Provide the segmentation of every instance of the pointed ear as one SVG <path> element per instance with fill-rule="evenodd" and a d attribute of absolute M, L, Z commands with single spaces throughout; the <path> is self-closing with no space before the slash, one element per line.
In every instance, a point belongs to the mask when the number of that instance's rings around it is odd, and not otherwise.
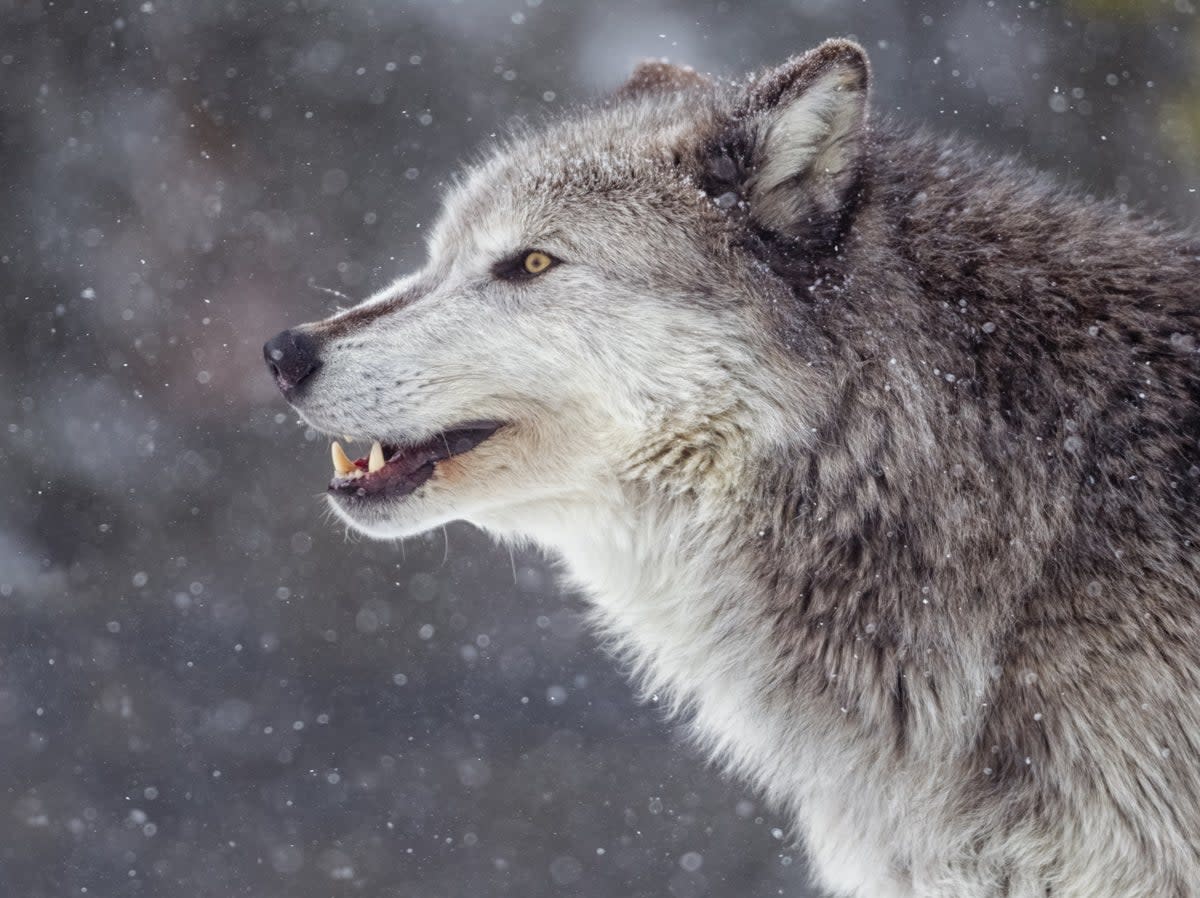
<path fill-rule="evenodd" d="M 664 59 L 658 60 L 645 60 L 637 64 L 631 76 L 616 93 L 615 98 L 619 100 L 660 93 L 678 92 L 696 88 L 711 86 L 711 81 L 691 67 L 671 64 Z"/>
<path fill-rule="evenodd" d="M 767 73 L 748 87 L 731 124 L 711 148 L 706 171 L 718 177 L 714 189 L 732 191 L 745 205 L 753 221 L 771 231 L 792 236 L 837 236 L 828 232 L 841 230 L 852 212 L 862 178 L 867 132 L 867 100 L 869 69 L 865 52 L 858 44 L 843 40 L 831 40 Z"/>

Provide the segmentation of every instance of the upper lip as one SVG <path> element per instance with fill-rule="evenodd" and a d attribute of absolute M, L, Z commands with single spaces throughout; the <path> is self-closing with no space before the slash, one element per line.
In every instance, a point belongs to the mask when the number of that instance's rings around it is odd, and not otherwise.
<path fill-rule="evenodd" d="M 443 430 L 424 440 L 394 443 L 375 440 L 368 456 L 351 461 L 335 440 L 333 447 L 335 471 L 328 488 L 331 494 L 351 498 L 361 498 L 387 496 L 397 497 L 408 495 L 429 479 L 437 462 L 471 451 L 492 436 L 503 424 L 495 421 L 471 421 Z"/>

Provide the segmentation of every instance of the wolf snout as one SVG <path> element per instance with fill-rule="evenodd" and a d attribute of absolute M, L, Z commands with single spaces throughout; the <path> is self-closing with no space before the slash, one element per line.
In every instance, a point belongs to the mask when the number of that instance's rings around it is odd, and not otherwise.
<path fill-rule="evenodd" d="M 293 398 L 303 383 L 321 367 L 318 342 L 303 331 L 288 329 L 277 334 L 264 344 L 263 351 L 265 361 L 282 393 L 289 399 Z"/>

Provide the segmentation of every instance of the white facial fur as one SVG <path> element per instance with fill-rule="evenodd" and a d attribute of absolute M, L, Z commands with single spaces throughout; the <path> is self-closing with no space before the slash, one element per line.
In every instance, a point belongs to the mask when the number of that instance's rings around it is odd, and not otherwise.
<path fill-rule="evenodd" d="M 343 314 L 307 327 L 321 342 L 322 369 L 297 406 L 308 422 L 326 432 L 400 443 L 418 441 L 467 421 L 496 420 L 508 426 L 467 455 L 438 462 L 433 478 L 408 496 L 394 502 L 350 505 L 331 497 L 332 508 L 351 525 L 376 537 L 403 537 L 461 518 L 504 533 L 531 535 L 544 514 L 619 491 L 622 480 L 677 473 L 733 450 L 721 440 L 743 439 L 742 418 L 769 439 L 771 429 L 769 401 L 743 387 L 771 352 L 763 337 L 773 285 L 726 243 L 719 212 L 674 163 L 695 129 L 696 113 L 659 104 L 623 108 L 520 141 L 470 173 L 448 196 L 423 269 Z M 561 260 L 547 272 L 525 281 L 497 279 L 494 266 L 532 248 Z M 730 271 L 741 273 L 744 282 L 730 284 Z"/>

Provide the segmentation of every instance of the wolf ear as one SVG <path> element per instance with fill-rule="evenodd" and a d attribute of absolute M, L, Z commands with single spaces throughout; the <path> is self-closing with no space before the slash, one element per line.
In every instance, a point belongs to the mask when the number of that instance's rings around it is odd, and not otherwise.
<path fill-rule="evenodd" d="M 869 68 L 865 51 L 854 42 L 833 39 L 767 73 L 747 87 L 732 122 L 708 149 L 705 167 L 706 190 L 715 197 L 742 200 L 755 223 L 773 232 L 796 237 L 836 237 L 850 216 L 862 177 L 867 133 L 867 100 Z"/>
<path fill-rule="evenodd" d="M 712 82 L 707 78 L 689 66 L 680 66 L 661 60 L 645 60 L 637 64 L 631 76 L 616 93 L 616 99 L 626 99 L 655 94 L 677 92 L 697 88 L 711 86 Z"/>

